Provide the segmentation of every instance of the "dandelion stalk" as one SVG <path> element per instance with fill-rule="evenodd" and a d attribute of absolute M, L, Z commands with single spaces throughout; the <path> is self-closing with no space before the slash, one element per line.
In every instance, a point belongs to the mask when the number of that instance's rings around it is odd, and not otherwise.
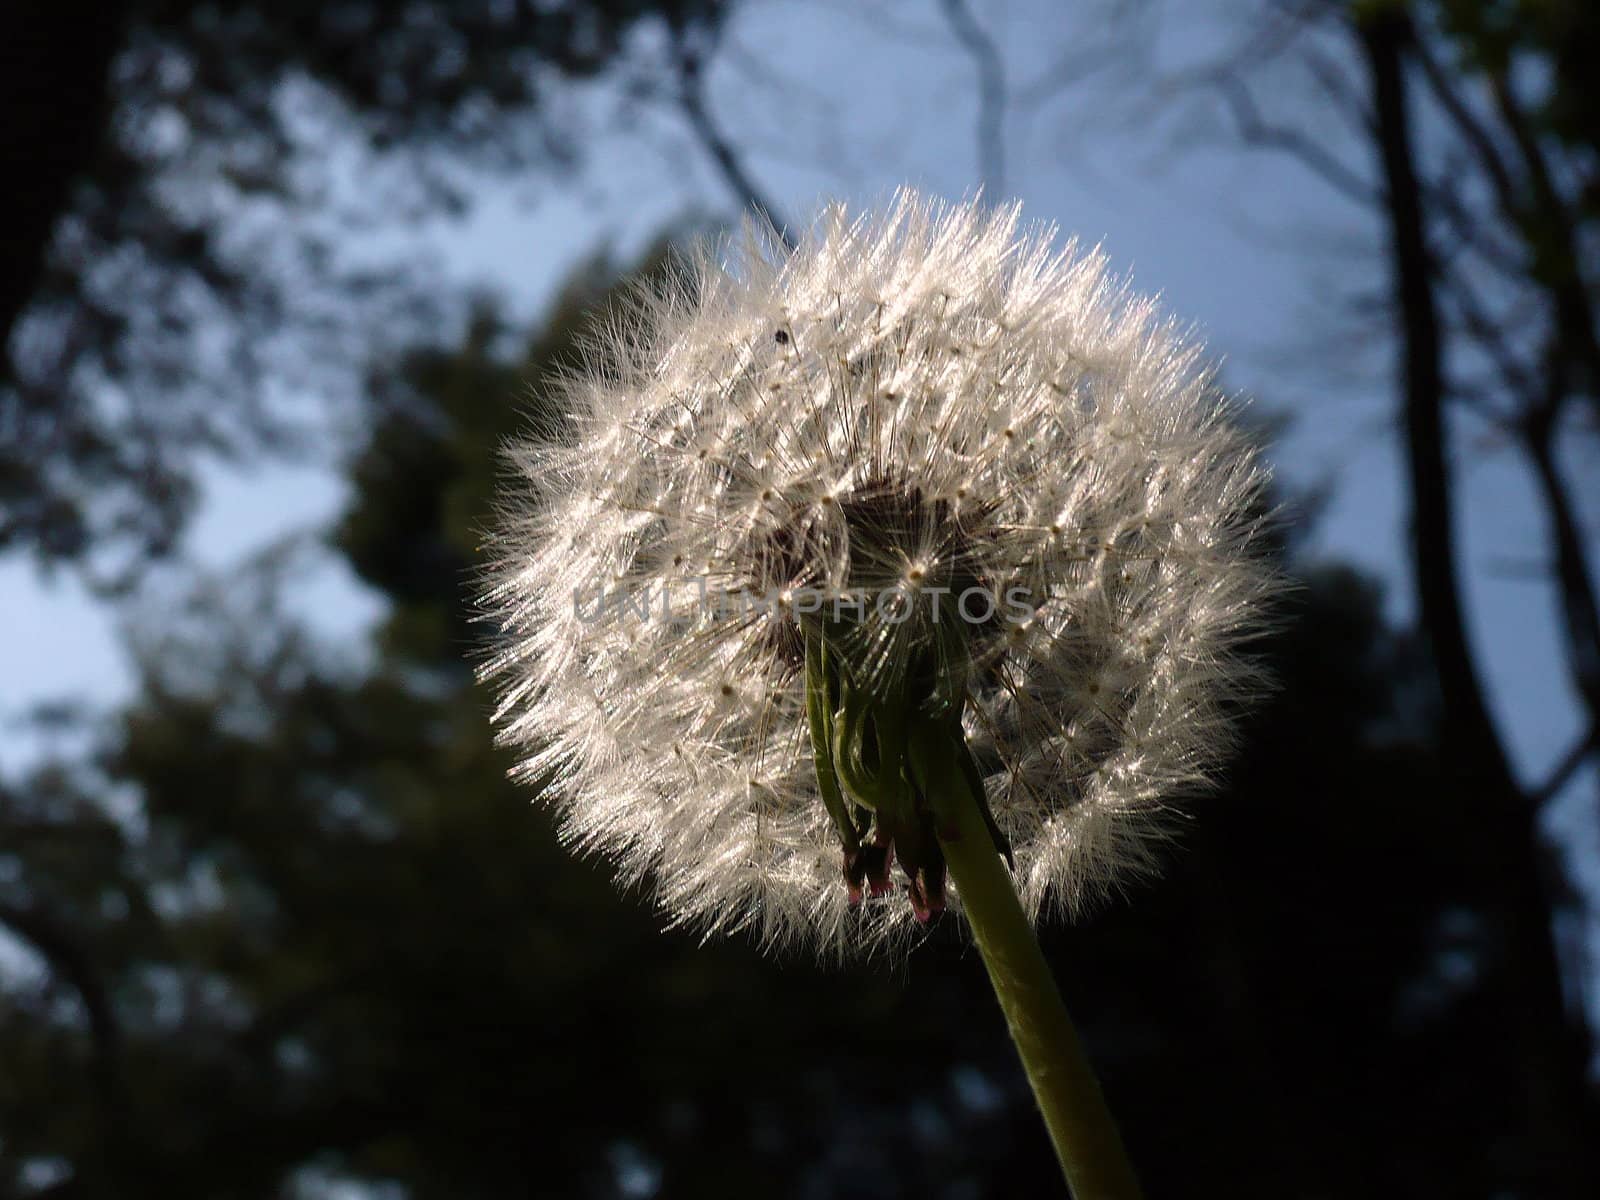
<path fill-rule="evenodd" d="M 856 673 L 839 647 L 855 631 L 836 622 L 808 638 L 806 666 L 808 703 L 819 785 L 846 843 L 847 876 L 860 850 L 860 829 L 848 812 L 847 796 L 878 817 L 879 826 L 895 830 L 902 846 L 914 825 L 932 826 L 939 853 L 915 844 L 907 869 L 914 908 L 925 914 L 944 901 L 937 874 L 948 868 L 1069 1186 L 1077 1200 L 1137 1200 L 1140 1191 L 1120 1136 L 1005 865 L 1012 853 L 990 814 L 979 771 L 965 742 L 960 719 L 970 667 L 964 639 L 952 624 L 910 660 L 882 674 L 890 684 L 868 691 L 840 681 Z"/>
<path fill-rule="evenodd" d="M 1076 1200 L 1135 1200 L 1141 1193 L 1118 1131 L 1038 942 L 1019 902 L 1008 870 L 991 844 L 976 800 L 970 793 L 962 773 L 933 774 L 930 786 L 937 809 L 952 822 L 941 829 L 940 840 L 949 870 L 1065 1176 Z"/>

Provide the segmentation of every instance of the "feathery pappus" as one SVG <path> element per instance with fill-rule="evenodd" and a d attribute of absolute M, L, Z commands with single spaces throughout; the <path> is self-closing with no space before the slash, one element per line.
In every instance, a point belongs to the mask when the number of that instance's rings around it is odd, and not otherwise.
<path fill-rule="evenodd" d="M 561 422 L 515 444 L 482 589 L 499 739 L 520 755 L 515 775 L 539 786 L 575 846 L 607 856 L 627 882 L 645 881 L 673 919 L 711 934 L 746 929 L 768 944 L 805 943 L 833 957 L 883 949 L 947 903 L 938 839 L 920 808 L 874 807 L 861 774 L 883 769 L 896 746 L 883 718 L 855 735 L 871 760 L 838 759 L 828 731 L 847 719 L 849 693 L 908 696 L 949 724 L 1028 915 L 1076 910 L 1122 880 L 1153 870 L 1177 800 L 1207 785 L 1230 748 L 1231 710 L 1259 681 L 1243 646 L 1276 584 L 1262 552 L 1264 467 L 1216 388 L 1201 349 L 1155 307 L 1109 277 L 1103 257 L 1022 222 L 1019 208 L 940 203 L 903 190 L 878 214 L 829 207 L 790 252 L 761 227 L 696 251 L 595 329 L 590 365 L 553 384 Z"/>

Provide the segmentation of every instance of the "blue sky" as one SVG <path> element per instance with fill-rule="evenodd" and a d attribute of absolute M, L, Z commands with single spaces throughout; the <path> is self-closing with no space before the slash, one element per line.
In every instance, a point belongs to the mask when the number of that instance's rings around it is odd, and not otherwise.
<path fill-rule="evenodd" d="M 1224 364 L 1225 381 L 1293 420 L 1273 458 L 1291 486 L 1333 485 L 1331 501 L 1308 543 L 1312 555 L 1362 564 L 1387 582 L 1390 614 L 1403 618 L 1413 607 L 1403 554 L 1405 516 L 1387 344 L 1351 334 L 1363 313 L 1351 294 L 1377 285 L 1381 228 L 1290 160 L 1240 149 L 1205 104 L 1179 103 L 1184 121 L 1155 117 L 1150 71 L 1126 63 L 1048 100 L 1032 88 L 1066 47 L 1091 60 L 1103 31 L 1092 4 L 1068 22 L 1052 0 L 975 1 L 972 7 L 1001 48 L 1020 108 L 1007 119 L 1005 196 L 1022 199 L 1027 214 L 1105 248 L 1116 268 L 1197 327 Z M 708 77 L 711 108 L 780 212 L 801 219 L 828 198 L 868 204 L 902 183 L 957 199 L 980 185 L 973 66 L 927 0 L 854 5 L 768 1 L 741 10 Z M 575 180 L 485 187 L 465 219 L 437 223 L 416 234 L 452 279 L 492 285 L 520 315 L 535 318 L 571 267 L 605 244 L 625 259 L 676 217 L 730 212 L 730 195 L 674 110 L 623 104 L 616 89 L 602 84 L 575 94 L 572 113 L 599 126 L 627 107 L 631 129 L 601 137 Z M 1521 465 L 1464 427 L 1454 442 L 1462 473 L 1460 521 L 1471 627 L 1495 710 L 1521 772 L 1539 779 L 1578 731 L 1555 634 L 1555 595 L 1529 567 L 1544 555 L 1545 529 Z M 127 694 L 132 679 L 116 633 L 120 614 L 84 595 L 68 576 L 42 581 L 24 561 L 0 562 L 1 646 L 8 669 L 0 678 L 0 720 L 40 700 L 81 694 L 106 703 Z M 184 569 L 159 572 L 133 610 L 157 608 L 193 566 L 220 571 L 286 532 L 314 532 L 339 510 L 343 492 L 334 463 L 291 469 L 207 471 L 207 502 L 186 541 Z M 331 563 L 308 582 L 297 603 L 320 628 L 343 638 L 359 633 L 378 613 L 377 603 Z M 1168 67 L 1212 49 L 1226 31 L 1198 6 L 1171 20 L 1153 54 Z M 1594 846 L 1592 777 L 1570 787 L 1552 819 L 1569 841 Z M 32 747 L 14 732 L 0 735 L 0 764 L 15 765 Z M 1329 142 L 1365 171 L 1362 151 L 1325 126 Z"/>

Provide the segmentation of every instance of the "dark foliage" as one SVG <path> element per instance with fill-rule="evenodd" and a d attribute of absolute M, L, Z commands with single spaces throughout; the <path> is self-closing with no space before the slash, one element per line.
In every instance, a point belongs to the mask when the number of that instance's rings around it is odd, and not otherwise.
<path fill-rule="evenodd" d="M 581 0 L 552 4 L 375 0 L 195 3 L 189 0 L 65 0 L 7 6 L 0 18 L 0 229 L 0 551 L 25 548 L 46 562 L 95 560 L 93 578 L 108 587 L 123 583 L 145 557 L 169 552 L 195 497 L 194 457 L 289 450 L 305 426 L 280 404 L 285 388 L 326 393 L 328 373 L 370 351 L 374 335 L 402 321 L 417 329 L 422 288 L 397 286 L 394 263 L 357 268 L 338 253 L 353 228 L 333 222 L 343 172 L 380 163 L 381 216 L 445 212 L 462 205 L 465 174 L 570 166 L 581 150 L 552 100 L 566 81 L 616 66 L 644 29 L 686 38 L 721 21 L 723 0 Z"/>

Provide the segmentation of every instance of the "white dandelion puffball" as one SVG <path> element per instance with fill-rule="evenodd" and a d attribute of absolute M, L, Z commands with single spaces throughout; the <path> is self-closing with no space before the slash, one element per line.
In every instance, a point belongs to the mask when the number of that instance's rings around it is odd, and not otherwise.
<path fill-rule="evenodd" d="M 944 903 L 943 862 L 921 807 L 890 815 L 852 794 L 831 814 L 809 710 L 813 649 L 873 695 L 939 693 L 1030 918 L 1055 908 L 1069 914 L 1123 880 L 1153 869 L 1177 797 L 1209 784 L 1230 743 L 1230 711 L 1256 684 L 1241 649 L 1274 585 L 1261 548 L 1263 468 L 1219 398 L 1200 350 L 1145 301 L 1108 278 L 1102 256 L 1056 246 L 1054 229 L 1022 227 L 1018 207 L 945 206 L 904 191 L 876 216 L 829 208 L 792 252 L 752 225 L 741 241 L 703 249 L 595 331 L 590 366 L 555 383 L 559 426 L 514 445 L 483 595 L 493 646 L 482 672 L 498 690 L 498 737 L 520 755 L 515 772 L 558 809 L 565 838 L 614 862 L 627 883 L 645 882 L 673 919 L 708 933 L 746 929 L 768 944 L 806 942 L 832 955 L 874 950 L 915 930 Z"/>

